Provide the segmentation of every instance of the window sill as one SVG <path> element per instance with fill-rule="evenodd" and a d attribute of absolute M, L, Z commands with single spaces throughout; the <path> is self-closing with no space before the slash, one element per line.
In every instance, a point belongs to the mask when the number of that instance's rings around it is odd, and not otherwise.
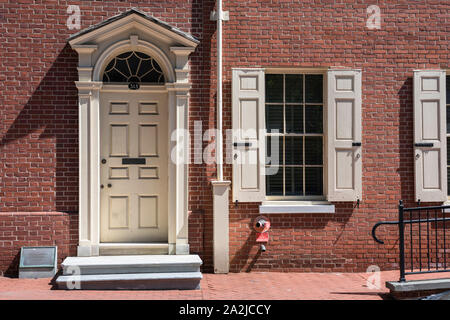
<path fill-rule="evenodd" d="M 259 214 L 279 214 L 288 213 L 292 214 L 311 213 L 335 213 L 335 206 L 327 201 L 264 201 L 259 207 Z"/>

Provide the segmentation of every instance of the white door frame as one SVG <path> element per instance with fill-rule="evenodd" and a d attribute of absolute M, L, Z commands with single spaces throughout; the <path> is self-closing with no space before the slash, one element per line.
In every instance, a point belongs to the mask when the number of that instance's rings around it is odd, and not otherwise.
<path fill-rule="evenodd" d="M 140 91 L 158 92 L 167 92 L 168 96 L 169 120 L 168 131 L 169 157 L 168 170 L 169 174 L 168 217 L 168 254 L 189 254 L 188 233 L 188 175 L 189 141 L 181 135 L 172 133 L 188 131 L 188 112 L 189 90 L 191 86 L 189 79 L 189 54 L 195 50 L 196 43 L 192 42 L 191 46 L 171 45 L 175 41 L 170 41 L 168 46 L 163 45 L 159 47 L 152 43 L 152 39 L 161 39 L 154 36 L 154 30 L 143 28 L 146 33 L 137 35 L 131 33 L 137 32 L 133 28 L 127 33 L 118 36 L 114 28 L 109 31 L 113 33 L 108 37 L 108 30 L 99 34 L 97 29 L 95 36 L 90 37 L 88 33 L 69 42 L 73 49 L 78 52 L 79 60 L 78 67 L 79 79 L 76 83 L 79 99 L 79 237 L 78 256 L 99 256 L 100 238 L 100 100 L 100 91 L 129 91 L 127 86 L 104 85 L 101 81 L 103 70 L 111 58 L 122 52 L 134 50 L 143 52 L 149 55 L 159 63 L 165 75 L 166 84 L 159 86 L 141 86 Z M 171 153 L 176 154 L 176 160 L 172 161 Z M 136 28 L 136 21 L 131 20 L 133 27 Z M 166 38 L 172 35 L 167 30 Z"/>

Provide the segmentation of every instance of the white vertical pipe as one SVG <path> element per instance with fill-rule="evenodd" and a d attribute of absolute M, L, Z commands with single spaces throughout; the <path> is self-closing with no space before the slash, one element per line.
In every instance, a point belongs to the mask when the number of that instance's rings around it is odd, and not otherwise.
<path fill-rule="evenodd" d="M 216 139 L 217 143 L 216 148 L 216 154 L 217 176 L 218 181 L 223 181 L 223 137 L 222 133 L 223 125 L 222 109 L 223 105 L 222 90 L 222 24 L 223 15 L 222 6 L 222 0 L 217 0 L 217 134 Z"/>
<path fill-rule="evenodd" d="M 217 115 L 216 156 L 217 181 L 212 181 L 213 191 L 213 260 L 215 273 L 229 273 L 229 207 L 228 198 L 230 182 L 223 182 L 223 137 L 222 135 L 223 123 L 222 107 L 223 109 L 222 74 L 222 23 L 223 17 L 222 0 L 217 0 L 217 34 L 216 38 L 217 42 L 217 89 L 216 100 L 217 106 L 216 111 Z"/>

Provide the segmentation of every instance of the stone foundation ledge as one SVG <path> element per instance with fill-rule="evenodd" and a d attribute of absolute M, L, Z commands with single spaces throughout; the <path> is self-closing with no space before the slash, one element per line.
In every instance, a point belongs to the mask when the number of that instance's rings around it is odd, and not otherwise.
<path fill-rule="evenodd" d="M 386 287 L 390 290 L 390 294 L 396 299 L 412 299 L 424 297 L 435 294 L 450 290 L 450 278 L 442 278 L 440 279 L 419 280 L 405 281 L 406 282 L 390 281 L 386 282 Z"/>

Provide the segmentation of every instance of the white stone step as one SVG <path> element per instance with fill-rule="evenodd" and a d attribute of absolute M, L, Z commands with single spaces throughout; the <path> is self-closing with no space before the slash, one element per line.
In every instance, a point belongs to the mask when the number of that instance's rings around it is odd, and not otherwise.
<path fill-rule="evenodd" d="M 146 273 L 114 274 L 92 275 L 66 276 L 61 276 L 57 278 L 56 283 L 59 289 L 103 290 L 164 290 L 171 289 L 188 290 L 199 289 L 202 276 L 201 272 L 177 272 L 173 273 Z"/>
<path fill-rule="evenodd" d="M 68 257 L 62 262 L 63 275 L 74 275 L 76 271 L 77 273 L 83 275 L 127 274 L 148 273 L 174 273 L 181 272 L 186 273 L 195 272 L 199 272 L 202 261 L 198 255 L 131 255 L 125 256 L 106 256 L 84 257 Z"/>
<path fill-rule="evenodd" d="M 110 255 L 114 256 L 115 255 L 168 255 L 169 251 L 169 245 L 166 243 L 100 243 L 99 246 L 99 253 L 101 256 Z"/>

